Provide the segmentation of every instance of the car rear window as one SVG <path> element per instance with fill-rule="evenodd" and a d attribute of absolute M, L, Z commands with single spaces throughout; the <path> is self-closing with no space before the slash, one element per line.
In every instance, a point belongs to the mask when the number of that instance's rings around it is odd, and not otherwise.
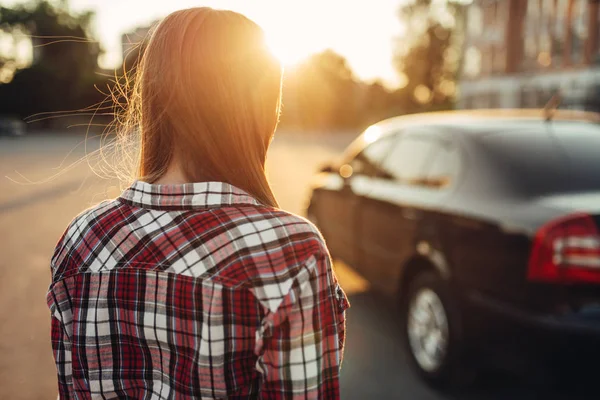
<path fill-rule="evenodd" d="M 520 192 L 532 195 L 571 192 L 600 191 L 600 126 L 588 123 L 553 121 L 555 122 L 525 124 L 517 129 L 490 134 L 478 138 L 487 160 L 492 163 L 494 170 L 507 181 L 509 185 Z"/>

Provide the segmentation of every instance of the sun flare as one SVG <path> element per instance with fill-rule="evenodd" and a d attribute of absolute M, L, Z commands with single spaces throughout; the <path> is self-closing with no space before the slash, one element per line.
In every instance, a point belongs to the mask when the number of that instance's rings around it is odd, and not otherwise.
<path fill-rule="evenodd" d="M 286 35 L 282 32 L 267 32 L 267 43 L 270 49 L 283 65 L 290 66 L 297 64 L 312 54 L 321 50 L 310 38 L 293 35 Z"/>
<path fill-rule="evenodd" d="M 273 53 L 285 67 L 292 67 L 307 59 L 314 54 L 330 49 L 344 57 L 358 78 L 367 80 L 379 78 L 390 84 L 395 84 L 397 80 L 396 72 L 391 64 L 391 38 L 403 29 L 395 14 L 386 12 L 386 7 L 382 4 L 365 9 L 356 2 L 349 5 L 344 4 L 342 18 L 341 1 L 321 2 L 319 14 L 314 12 L 314 7 L 309 7 L 303 2 L 299 2 L 293 7 L 287 2 L 255 19 L 264 30 L 266 42 Z"/>
<path fill-rule="evenodd" d="M 369 2 L 341 0 L 307 0 L 301 1 L 279 0 L 202 0 L 203 5 L 220 9 L 230 9 L 244 14 L 261 26 L 265 32 L 266 42 L 275 56 L 280 59 L 284 66 L 292 66 L 323 50 L 330 49 L 346 58 L 357 78 L 369 81 L 378 78 L 395 85 L 397 80 L 397 74 L 392 64 L 392 39 L 400 35 L 403 28 L 397 16 L 397 10 L 400 0 L 380 0 Z M 197 6 L 199 1 L 181 0 L 168 2 L 133 0 L 119 2 L 118 13 L 113 2 L 102 0 L 73 0 L 69 3 L 74 10 L 85 11 L 91 6 L 97 12 L 96 22 L 99 38 L 107 51 L 101 59 L 102 68 L 111 68 L 120 65 L 123 51 L 122 34 L 141 27 L 180 8 Z M 5 3 L 17 3 L 19 0 L 4 0 Z"/>

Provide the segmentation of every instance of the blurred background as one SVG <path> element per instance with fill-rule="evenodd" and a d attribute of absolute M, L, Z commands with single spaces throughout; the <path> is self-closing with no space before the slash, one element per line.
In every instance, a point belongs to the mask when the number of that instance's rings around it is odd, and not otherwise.
<path fill-rule="evenodd" d="M 133 70 L 149 33 L 160 18 L 177 9 L 202 5 L 235 10 L 248 16 L 264 27 L 271 47 L 285 65 L 282 120 L 269 156 L 269 175 L 282 208 L 295 213 L 304 214 L 313 173 L 325 162 L 337 156 L 363 129 L 384 118 L 421 112 L 482 108 L 542 108 L 554 94 L 561 93 L 564 107 L 600 112 L 600 18 L 598 1 L 586 0 L 392 0 L 353 1 L 333 0 L 213 0 L 193 1 L 95 0 L 0 1 L 0 274 L 0 399 L 52 399 L 57 389 L 49 339 L 49 316 L 44 300 L 49 281 L 49 258 L 59 235 L 76 214 L 105 198 L 117 196 L 122 185 L 107 172 L 106 159 L 100 156 L 103 135 L 109 138 L 114 124 L 113 99 L 117 110 L 125 106 L 123 98 L 110 96 L 116 83 L 123 81 L 125 72 Z M 499 373 L 460 393 L 441 393 L 428 388 L 410 370 L 400 342 L 394 306 L 370 289 L 369 283 L 354 270 L 340 262 L 335 266 L 353 305 L 348 315 L 348 340 L 342 376 L 343 399 L 504 399 L 535 398 L 541 393 L 539 383 Z"/>

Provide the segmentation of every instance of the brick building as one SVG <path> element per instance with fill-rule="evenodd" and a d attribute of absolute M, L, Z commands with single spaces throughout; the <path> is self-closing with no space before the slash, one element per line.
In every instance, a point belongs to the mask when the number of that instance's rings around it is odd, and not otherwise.
<path fill-rule="evenodd" d="M 593 108 L 589 105 L 600 97 L 599 0 L 474 0 L 467 10 L 463 64 L 460 82 L 459 108 L 486 108 L 535 107 L 543 106 L 555 91 L 560 90 L 567 104 L 575 105 L 579 108 Z"/>

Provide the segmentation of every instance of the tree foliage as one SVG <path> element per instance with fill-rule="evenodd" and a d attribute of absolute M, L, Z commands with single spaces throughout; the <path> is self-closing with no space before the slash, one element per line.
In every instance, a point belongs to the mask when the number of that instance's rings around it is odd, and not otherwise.
<path fill-rule="evenodd" d="M 99 44 L 92 39 L 90 25 L 93 18 L 92 12 L 75 15 L 69 12 L 67 2 L 63 0 L 56 5 L 46 1 L 40 1 L 30 4 L 17 6 L 10 8 L 0 6 L 0 28 L 3 32 L 14 35 L 26 35 L 30 37 L 33 48 L 33 59 L 31 65 L 17 70 L 11 82 L 0 85 L 0 108 L 5 113 L 10 113 L 24 117 L 40 112 L 72 110 L 82 108 L 82 104 L 91 105 L 103 98 L 93 86 L 102 80 L 97 73 L 98 69 L 97 61 L 101 51 Z M 14 65 L 14 60 L 6 60 L 0 68 L 5 68 L 8 61 Z"/>
<path fill-rule="evenodd" d="M 397 40 L 395 47 L 395 66 L 398 72 L 407 78 L 407 85 L 405 90 L 415 110 L 451 108 L 454 100 L 457 75 L 459 71 L 459 58 L 463 26 L 465 1 L 453 0 L 413 0 L 400 8 L 399 17 L 405 28 L 406 34 Z"/>
<path fill-rule="evenodd" d="M 360 91 L 360 86 L 356 81 L 350 68 L 343 57 L 330 50 L 312 56 L 296 67 L 287 71 L 284 78 L 283 109 L 282 124 L 308 129 L 327 129 L 354 126 L 356 122 L 358 105 L 356 101 Z"/>
<path fill-rule="evenodd" d="M 400 12 L 410 34 L 397 43 L 396 64 L 398 70 L 409 78 L 407 87 L 395 90 L 385 87 L 381 82 L 367 83 L 357 79 L 345 58 L 329 49 L 310 57 L 295 67 L 287 69 L 284 77 L 282 127 L 327 132 L 338 130 L 358 130 L 382 119 L 433 107 L 446 107 L 453 97 L 449 94 L 458 62 L 451 63 L 448 54 L 455 45 L 455 25 L 447 25 L 441 18 L 435 18 L 430 9 L 435 0 L 415 0 Z M 32 3 L 10 8 L 0 6 L 0 30 L 9 34 L 30 38 L 34 47 L 34 56 L 31 65 L 18 69 L 10 83 L 0 85 L 0 111 L 23 117 L 46 112 L 81 110 L 107 100 L 106 94 L 100 93 L 95 86 L 106 87 L 115 85 L 115 80 L 120 81 L 125 73 L 130 78 L 145 47 L 143 43 L 124 60 L 123 70 L 110 72 L 111 80 L 98 74 L 98 58 L 101 52 L 100 46 L 93 39 L 90 29 L 94 14 L 90 12 L 75 15 L 69 11 L 66 0 L 39 0 Z M 14 61 L 0 54 L 0 72 L 9 65 L 14 67 Z M 420 96 L 432 93 L 425 103 L 415 100 L 415 94 L 420 90 Z M 426 23 L 419 25 L 419 18 Z"/>
<path fill-rule="evenodd" d="M 299 128 L 305 130 L 332 132 L 338 130 L 344 131 L 362 129 L 382 119 L 403 114 L 406 110 L 405 91 L 394 91 L 387 88 L 380 82 L 367 83 L 360 80 L 354 75 L 346 59 L 332 50 L 326 50 L 310 57 L 296 67 L 287 70 L 284 76 L 283 109 L 281 125 L 285 128 Z"/>

